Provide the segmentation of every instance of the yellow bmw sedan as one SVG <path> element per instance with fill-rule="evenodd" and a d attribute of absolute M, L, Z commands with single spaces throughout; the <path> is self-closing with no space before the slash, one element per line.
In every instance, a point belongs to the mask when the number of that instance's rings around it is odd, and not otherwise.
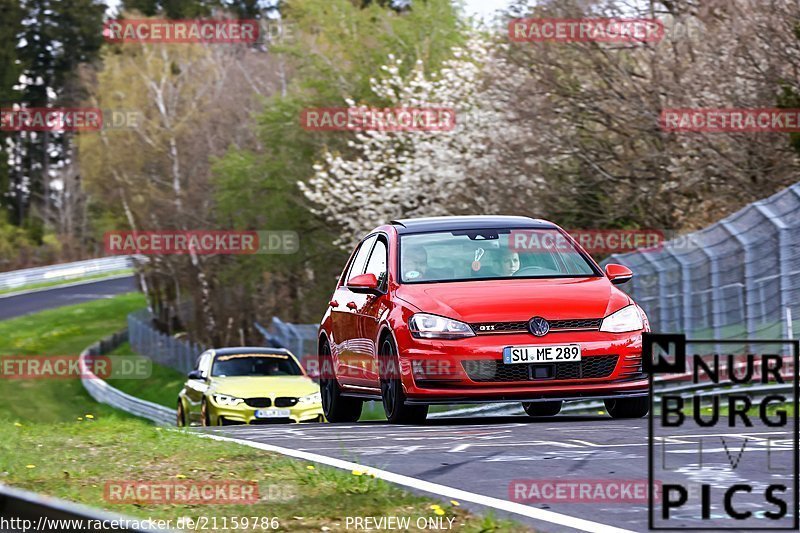
<path fill-rule="evenodd" d="M 179 395 L 177 405 L 177 425 L 182 426 L 197 424 L 208 426 L 243 424 L 264 424 L 324 421 L 319 387 L 306 373 L 293 354 L 284 349 L 242 347 L 206 350 L 198 358 L 195 367 L 188 375 L 188 379 Z"/>

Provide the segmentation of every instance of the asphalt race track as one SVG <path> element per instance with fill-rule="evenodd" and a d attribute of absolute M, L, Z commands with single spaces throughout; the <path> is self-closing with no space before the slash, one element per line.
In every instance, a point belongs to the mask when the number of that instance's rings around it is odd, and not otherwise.
<path fill-rule="evenodd" d="M 106 298 L 138 290 L 134 276 L 84 283 L 72 286 L 49 288 L 45 290 L 0 298 L 0 320 L 3 320 L 53 308 Z"/>
<path fill-rule="evenodd" d="M 530 419 L 525 415 L 434 418 L 420 426 L 399 426 L 376 421 L 353 424 L 321 424 L 245 426 L 199 429 L 227 437 L 257 442 L 348 461 L 485 496 L 514 501 L 513 480 L 559 480 L 601 482 L 645 482 L 648 477 L 648 419 L 613 420 L 604 415 L 560 415 L 552 418 Z M 667 447 L 655 447 L 657 457 L 672 471 L 657 478 L 665 482 L 673 481 L 698 487 L 701 482 L 725 488 L 734 483 L 749 483 L 758 489 L 768 482 L 783 482 L 791 487 L 793 447 L 791 419 L 787 427 L 771 428 L 754 419 L 754 427 L 744 429 L 683 427 L 658 431 L 656 435 L 667 439 Z M 135 278 L 127 277 L 0 298 L 0 320 L 52 308 L 104 298 L 136 290 Z M 613 501 L 584 503 L 559 500 L 524 504 L 596 523 L 600 532 L 605 525 L 632 531 L 648 531 L 648 510 L 646 501 L 635 503 Z M 723 507 L 719 501 L 712 502 L 711 522 L 702 521 L 697 491 L 691 493 L 690 502 L 679 511 L 686 527 L 705 528 L 713 525 L 731 527 L 731 520 L 721 521 Z M 575 531 L 565 526 L 495 510 L 496 515 L 508 516 L 544 532 Z M 739 502 L 739 508 L 763 512 L 764 502 L 758 499 Z M 478 504 L 462 502 L 464 506 L 482 514 L 491 510 Z"/>
<path fill-rule="evenodd" d="M 647 419 L 620 421 L 601 416 L 561 415 L 553 418 L 532 420 L 517 416 L 499 417 L 443 418 L 431 420 L 424 426 L 397 426 L 379 422 L 368 422 L 351 425 L 311 424 L 284 426 L 235 426 L 208 430 L 227 437 L 260 442 L 346 460 L 427 481 L 501 499 L 512 499 L 509 489 L 512 480 L 566 480 L 645 481 L 648 475 Z M 767 427 L 757 422 L 755 426 L 744 431 L 722 427 L 697 430 L 677 428 L 667 435 L 666 463 L 696 465 L 698 460 L 698 441 L 703 440 L 703 478 L 693 477 L 693 468 L 679 468 L 669 476 L 684 483 L 713 482 L 728 486 L 732 480 L 743 483 L 763 484 L 766 468 L 763 458 L 766 442 L 779 443 L 772 451 L 772 462 L 788 469 L 771 477 L 791 481 L 792 430 Z M 647 501 L 640 503 L 568 503 L 554 502 L 529 504 L 539 508 L 633 531 L 647 531 Z M 709 527 L 710 522 L 700 521 L 700 505 L 695 503 L 682 507 L 681 514 L 693 528 Z M 575 531 L 566 527 L 518 516 L 513 517 L 543 532 Z M 712 519 L 723 511 L 720 502 L 712 505 Z M 731 470 L 729 456 L 734 460 L 743 455 L 735 470 Z M 465 505 L 479 512 L 487 511 L 477 506 Z M 748 445 L 740 455 L 745 438 Z M 731 520 L 725 520 L 724 526 L 731 527 Z"/>

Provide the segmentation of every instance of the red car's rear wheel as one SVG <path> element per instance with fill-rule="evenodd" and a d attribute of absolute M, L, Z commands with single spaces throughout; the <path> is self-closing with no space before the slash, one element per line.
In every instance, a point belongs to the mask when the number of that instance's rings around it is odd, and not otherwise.
<path fill-rule="evenodd" d="M 354 398 L 350 398 L 342 396 L 340 388 L 333 372 L 330 347 L 326 339 L 320 347 L 320 363 L 323 370 L 320 382 L 320 388 L 323 410 L 325 417 L 329 422 L 356 422 L 360 417 L 364 401 Z"/>

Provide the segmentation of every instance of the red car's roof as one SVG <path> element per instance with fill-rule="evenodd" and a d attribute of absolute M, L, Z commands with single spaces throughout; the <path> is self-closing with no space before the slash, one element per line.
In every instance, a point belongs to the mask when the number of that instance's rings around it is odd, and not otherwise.
<path fill-rule="evenodd" d="M 484 215 L 480 216 L 450 216 L 404 219 L 394 220 L 389 223 L 395 226 L 399 234 L 420 232 L 465 230 L 478 229 L 521 228 L 534 228 L 538 229 L 555 228 L 555 224 L 544 220 L 518 216 L 503 216 Z"/>

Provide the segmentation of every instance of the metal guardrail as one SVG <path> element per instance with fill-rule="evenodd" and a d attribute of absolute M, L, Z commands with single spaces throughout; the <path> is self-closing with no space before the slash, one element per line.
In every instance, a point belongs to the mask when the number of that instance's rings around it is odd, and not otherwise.
<path fill-rule="evenodd" d="M 169 531 L 155 527 L 146 519 L 140 519 L 115 514 L 53 497 L 42 495 L 0 484 L 0 532 L 4 533 L 32 531 L 49 532 L 98 531 L 103 529 L 110 530 L 112 524 L 117 526 L 112 530 L 120 531 L 142 532 Z M 93 527 L 100 524 L 105 527 Z"/>
<path fill-rule="evenodd" d="M 792 338 L 800 326 L 800 300 L 797 296 L 800 289 L 800 271 L 797 267 L 800 247 L 800 182 L 767 198 L 751 204 L 722 220 L 696 232 L 667 241 L 661 247 L 610 256 L 603 263 L 620 263 L 634 270 L 632 282 L 622 286 L 647 313 L 654 331 L 683 333 L 692 337 L 722 339 L 743 339 Z"/>
<path fill-rule="evenodd" d="M 95 275 L 108 273 L 129 268 L 133 268 L 135 256 L 115 256 L 46 266 L 0 273 L 0 290 L 19 288 L 32 284 L 55 281 L 62 281 Z"/>
<path fill-rule="evenodd" d="M 174 369 L 185 374 L 193 369 L 197 358 L 207 348 L 201 344 L 193 343 L 187 340 L 179 339 L 159 331 L 152 326 L 150 314 L 146 309 L 129 314 L 127 320 L 128 324 L 129 340 L 132 348 L 136 353 L 147 356 L 157 363 Z"/>
<path fill-rule="evenodd" d="M 319 328 L 319 324 L 303 324 L 287 323 L 282 321 L 276 317 L 273 316 L 269 330 L 257 323 L 254 324 L 255 328 L 263 335 L 268 343 L 277 347 L 286 348 L 294 354 L 303 362 L 310 357 L 316 358 L 317 352 L 317 341 Z"/>
<path fill-rule="evenodd" d="M 123 392 L 111 386 L 106 382 L 91 372 L 92 365 L 87 364 L 86 360 L 91 357 L 101 355 L 128 339 L 127 333 L 119 333 L 109 338 L 99 341 L 85 349 L 80 355 L 80 362 L 81 380 L 84 388 L 95 401 L 99 402 L 152 421 L 157 424 L 165 426 L 172 426 L 176 424 L 176 410 L 151 402 L 140 399 Z"/>
<path fill-rule="evenodd" d="M 176 410 L 131 396 L 113 387 L 92 373 L 86 363 L 85 358 L 103 354 L 127 340 L 127 331 L 97 342 L 82 352 L 80 358 L 81 380 L 85 389 L 95 400 L 164 426 L 171 426 L 176 424 Z M 499 404 L 460 408 L 444 412 L 430 413 L 429 418 L 440 418 L 448 416 L 470 415 L 495 416 L 518 414 L 523 412 L 519 402 L 507 402 Z M 657 377 L 656 384 L 659 394 L 674 392 L 700 391 L 699 396 L 713 395 L 716 391 L 703 391 L 719 385 L 711 382 L 688 385 L 681 382 L 669 387 L 670 381 Z M 726 392 L 739 392 L 748 393 L 753 398 L 781 392 L 792 392 L 793 383 L 786 383 L 767 386 L 741 386 L 725 389 Z M 564 406 L 561 413 L 580 412 L 604 407 L 602 401 L 588 399 L 584 401 L 573 401 Z M 657 404 L 660 398 L 655 398 Z"/>

